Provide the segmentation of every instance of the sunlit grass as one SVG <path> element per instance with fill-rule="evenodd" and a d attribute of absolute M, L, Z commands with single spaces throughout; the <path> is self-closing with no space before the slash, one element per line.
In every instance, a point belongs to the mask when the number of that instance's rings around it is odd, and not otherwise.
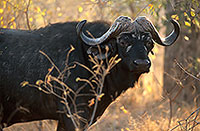
<path fill-rule="evenodd" d="M 172 115 L 170 127 L 169 128 L 170 116 L 170 112 L 169 99 L 162 97 L 162 92 L 157 90 L 159 87 L 154 86 L 150 86 L 147 88 L 142 87 L 138 87 L 140 82 L 144 81 L 143 79 L 151 76 L 151 73 L 142 77 L 136 87 L 130 89 L 124 93 L 115 101 L 108 108 L 103 115 L 89 130 L 90 131 L 148 131 L 166 131 L 173 128 L 179 124 L 178 122 L 187 118 L 197 107 L 192 107 L 186 104 L 179 105 L 175 103 L 172 104 Z M 6 131 L 21 131 L 22 129 L 28 131 L 32 131 L 34 128 L 34 131 L 55 131 L 57 123 L 54 121 L 50 123 L 46 121 L 42 124 L 38 122 L 33 124 L 32 123 L 22 124 L 17 124 L 5 130 Z M 185 125 L 183 122 L 183 125 L 175 129 L 175 131 L 184 130 Z M 196 126 L 193 131 L 196 131 L 200 130 L 200 126 Z M 151 87 L 156 89 L 147 89 Z M 189 127 L 193 124 L 188 124 Z M 199 119 L 197 116 L 197 122 Z"/>
<path fill-rule="evenodd" d="M 144 97 L 138 99 L 142 100 L 145 96 L 138 96 L 135 98 L 136 96 L 133 96 L 133 92 L 137 92 L 138 89 L 130 89 L 108 108 L 105 113 L 94 126 L 92 126 L 90 131 L 99 131 L 103 130 L 108 131 L 134 131 L 166 131 L 173 128 L 177 125 L 179 125 L 178 121 L 186 119 L 196 108 L 195 107 L 191 107 L 183 106 L 180 107 L 175 104 L 173 105 L 172 112 L 172 116 L 171 120 L 170 119 L 170 114 L 169 101 L 167 100 L 162 100 L 160 97 L 160 100 L 152 100 L 146 103 L 142 101 L 138 102 L 134 101 L 139 97 Z M 175 131 L 179 130 L 184 129 L 185 125 L 183 122 L 183 125 L 176 128 Z M 195 131 L 200 130 L 200 127 L 196 126 L 194 129 Z M 170 120 L 171 121 L 171 123 L 169 127 L 169 125 Z M 192 126 L 191 124 L 189 125 L 188 123 L 188 126 Z"/>

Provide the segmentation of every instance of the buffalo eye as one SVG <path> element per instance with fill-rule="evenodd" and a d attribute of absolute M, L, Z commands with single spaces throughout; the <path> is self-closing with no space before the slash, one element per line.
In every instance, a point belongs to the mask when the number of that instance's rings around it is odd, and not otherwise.
<path fill-rule="evenodd" d="M 154 45 L 153 41 L 149 41 L 145 43 L 145 45 L 149 53 L 152 49 L 153 49 Z"/>
<path fill-rule="evenodd" d="M 129 45 L 131 39 L 129 38 L 131 38 L 131 34 L 129 33 L 125 33 L 127 32 L 120 34 L 121 35 L 117 38 L 117 42 L 121 45 L 119 46 L 126 47 Z"/>
<path fill-rule="evenodd" d="M 151 42 L 146 42 L 146 44 L 145 44 L 147 48 L 149 48 L 153 45 L 152 44 Z"/>
<path fill-rule="evenodd" d="M 119 39 L 118 41 L 120 45 L 120 46 L 125 47 L 129 46 L 128 45 L 128 40 L 126 39 Z"/>
<path fill-rule="evenodd" d="M 125 45 L 126 47 L 126 44 L 123 40 L 122 42 L 121 40 L 120 45 L 124 47 Z"/>

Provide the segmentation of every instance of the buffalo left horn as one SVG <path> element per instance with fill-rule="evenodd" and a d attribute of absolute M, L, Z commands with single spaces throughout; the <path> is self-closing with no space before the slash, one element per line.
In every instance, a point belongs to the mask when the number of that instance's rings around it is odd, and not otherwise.
<path fill-rule="evenodd" d="M 131 18 L 123 16 L 119 16 L 112 25 L 107 32 L 100 37 L 98 38 L 91 38 L 86 36 L 83 32 L 83 28 L 87 21 L 88 20 L 84 20 L 78 23 L 76 27 L 77 32 L 78 36 L 80 36 L 84 43 L 86 43 L 88 45 L 93 46 L 98 45 L 102 43 L 106 40 L 110 38 L 118 35 L 123 31 L 127 30 L 132 23 L 131 22 Z"/>
<path fill-rule="evenodd" d="M 133 23 L 134 26 L 135 24 L 135 28 L 136 28 L 143 31 L 148 32 L 150 32 L 152 35 L 153 40 L 159 44 L 163 46 L 169 46 L 173 44 L 176 40 L 178 37 L 180 33 L 180 27 L 179 23 L 175 20 L 172 19 L 170 20 L 174 27 L 174 29 L 167 37 L 163 38 L 161 38 L 158 32 L 154 26 L 151 22 L 151 21 L 147 19 L 147 18 L 143 16 L 144 17 L 138 17 Z"/>

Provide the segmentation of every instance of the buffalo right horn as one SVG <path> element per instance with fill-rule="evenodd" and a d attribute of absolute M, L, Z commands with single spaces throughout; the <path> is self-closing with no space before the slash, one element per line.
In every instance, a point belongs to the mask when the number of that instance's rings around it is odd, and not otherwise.
<path fill-rule="evenodd" d="M 91 38 L 86 36 L 83 32 L 83 28 L 87 21 L 85 20 L 82 21 L 78 23 L 76 27 L 78 36 L 80 36 L 83 41 L 88 45 L 93 46 L 98 45 L 102 43 L 108 39 L 110 38 L 118 35 L 123 31 L 127 30 L 132 23 L 131 22 L 131 18 L 123 16 L 119 16 L 121 17 L 118 17 L 106 33 L 101 36 L 102 37 L 96 38 Z"/>

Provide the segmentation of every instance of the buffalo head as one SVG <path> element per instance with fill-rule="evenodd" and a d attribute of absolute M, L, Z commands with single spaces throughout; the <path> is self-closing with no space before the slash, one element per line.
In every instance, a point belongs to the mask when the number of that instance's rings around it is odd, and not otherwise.
<path fill-rule="evenodd" d="M 156 43 L 163 46 L 167 46 L 171 45 L 175 42 L 179 35 L 180 29 L 179 25 L 175 20 L 171 20 L 172 25 L 173 23 L 174 29 L 170 35 L 165 38 L 161 38 L 158 32 L 150 20 L 149 20 L 145 17 L 139 17 L 131 23 L 132 20 L 128 17 L 122 16 L 119 16 L 111 26 L 107 32 L 100 37 L 98 38 L 94 38 L 86 36 L 83 32 L 83 28 L 86 23 L 86 20 L 81 21 L 77 26 L 77 32 L 80 37 L 81 37 L 82 41 L 90 47 L 86 53 L 91 54 L 95 56 L 100 59 L 104 59 L 112 55 L 113 54 L 119 54 L 119 55 L 122 59 L 121 63 L 123 63 L 122 66 L 125 70 L 136 73 L 141 73 L 148 72 L 151 65 L 150 58 L 149 60 L 148 54 L 153 51 L 152 50 L 154 46 L 154 43 Z M 97 46 L 100 46 L 102 50 L 100 53 L 97 49 Z M 107 52 L 103 50 L 105 50 L 105 46 L 109 47 L 109 51 Z"/>

